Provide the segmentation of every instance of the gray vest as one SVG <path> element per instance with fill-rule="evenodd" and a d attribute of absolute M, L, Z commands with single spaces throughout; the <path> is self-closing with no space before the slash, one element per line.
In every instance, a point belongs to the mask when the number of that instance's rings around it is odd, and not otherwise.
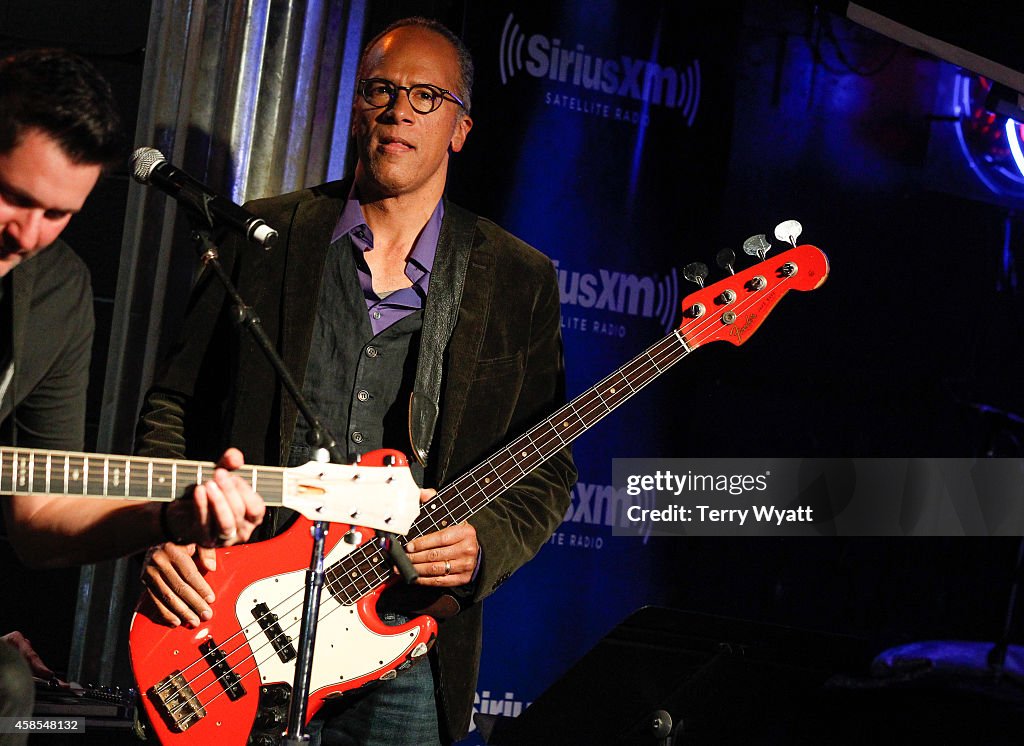
<path fill-rule="evenodd" d="M 327 256 L 303 388 L 312 408 L 333 434 L 350 462 L 370 451 L 384 447 L 397 449 L 410 456 L 408 405 L 414 382 L 422 321 L 422 310 L 414 312 L 374 336 L 356 271 L 351 242 L 345 237 L 331 245 Z M 310 459 L 310 448 L 306 439 L 308 428 L 301 415 L 295 425 L 288 465 L 301 465 Z M 414 476 L 421 479 L 422 471 L 414 468 Z"/>

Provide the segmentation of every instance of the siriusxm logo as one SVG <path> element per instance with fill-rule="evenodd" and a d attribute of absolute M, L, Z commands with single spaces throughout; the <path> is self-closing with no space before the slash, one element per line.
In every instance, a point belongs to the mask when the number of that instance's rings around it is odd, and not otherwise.
<path fill-rule="evenodd" d="M 559 267 L 559 261 L 554 261 L 562 304 L 609 311 L 617 313 L 658 319 L 667 332 L 673 331 L 677 314 L 679 295 L 677 276 L 674 268 L 666 275 L 659 279 L 653 276 L 640 276 L 601 269 L 597 269 L 597 274 L 566 270 Z"/>
<path fill-rule="evenodd" d="M 699 107 L 701 88 L 700 61 L 694 60 L 684 70 L 622 55 L 613 59 L 589 54 L 583 44 L 575 44 L 574 49 L 542 34 L 525 35 L 510 12 L 502 33 L 499 50 L 499 69 L 502 83 L 506 85 L 518 71 L 524 70 L 531 76 L 573 85 L 588 91 L 603 93 L 680 110 L 691 127 Z"/>
<path fill-rule="evenodd" d="M 473 712 L 488 715 L 502 715 L 508 717 L 516 717 L 532 703 L 515 699 L 514 692 L 505 692 L 504 699 L 499 699 L 487 690 L 474 694 Z M 471 723 L 470 733 L 476 729 L 475 723 Z"/>
<path fill-rule="evenodd" d="M 602 549 L 604 545 L 604 535 L 579 532 L 579 528 L 586 526 L 638 530 L 637 535 L 643 536 L 645 544 L 651 533 L 650 522 L 640 526 L 628 519 L 629 508 L 653 510 L 656 506 L 655 493 L 646 490 L 637 496 L 628 496 L 625 489 L 615 489 L 612 485 L 577 482 L 571 490 L 571 501 L 559 530 L 553 534 L 548 543 L 558 546 L 587 549 Z"/>

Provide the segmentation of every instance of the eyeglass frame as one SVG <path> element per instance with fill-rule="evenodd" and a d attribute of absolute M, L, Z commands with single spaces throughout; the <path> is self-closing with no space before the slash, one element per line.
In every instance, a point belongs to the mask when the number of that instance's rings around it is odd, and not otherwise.
<path fill-rule="evenodd" d="M 357 86 L 357 91 L 359 95 L 366 104 L 375 109 L 384 109 L 393 107 L 400 91 L 405 91 L 409 103 L 413 110 L 422 115 L 432 113 L 440 109 L 446 97 L 465 111 L 467 107 L 456 94 L 449 90 L 433 84 L 423 83 L 416 83 L 409 86 L 402 86 L 390 80 L 382 78 L 359 79 Z M 411 100 L 411 90 L 416 87 L 425 87 L 441 93 L 439 98 L 441 102 L 435 107 L 425 112 L 419 110 Z M 365 91 L 366 84 L 372 82 L 379 82 L 387 84 L 394 89 L 387 104 L 376 105 L 368 100 Z"/>

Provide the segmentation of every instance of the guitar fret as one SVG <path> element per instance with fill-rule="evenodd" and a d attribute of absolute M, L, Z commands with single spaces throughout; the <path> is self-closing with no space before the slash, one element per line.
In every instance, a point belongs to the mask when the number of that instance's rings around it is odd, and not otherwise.
<path fill-rule="evenodd" d="M 657 371 L 660 373 L 661 369 L 650 354 L 649 349 L 645 354 Z"/>
<path fill-rule="evenodd" d="M 547 427 L 554 436 L 558 440 L 560 444 L 564 446 L 566 442 L 559 431 L 551 421 L 546 420 L 543 425 Z"/>
<path fill-rule="evenodd" d="M 70 456 L 65 454 L 64 463 L 64 489 L 63 491 L 65 495 L 68 494 L 69 488 L 69 476 Z"/>
<path fill-rule="evenodd" d="M 481 481 L 481 475 L 478 475 L 476 469 L 467 474 L 468 478 L 476 488 L 476 492 L 485 495 L 494 490 L 493 483 L 494 479 L 490 475 L 483 476 Z M 458 482 L 456 486 L 457 493 L 464 504 L 468 505 L 469 501 L 464 496 L 464 491 L 458 488 Z M 497 477 L 500 485 L 500 476 L 494 475 Z"/>
<path fill-rule="evenodd" d="M 452 523 L 460 523 L 473 513 L 473 506 L 466 494 L 474 494 L 474 492 L 467 492 L 466 490 L 456 489 L 455 494 L 458 499 L 458 504 L 454 509 L 449 509 L 449 517 Z"/>
<path fill-rule="evenodd" d="M 463 508 L 465 514 L 460 518 L 460 522 L 473 513 L 473 505 L 466 495 L 466 491 L 460 489 L 456 489 L 456 493 Z"/>
<path fill-rule="evenodd" d="M 586 430 L 590 426 L 581 414 L 579 405 L 584 402 L 584 397 L 589 398 L 585 393 L 568 405 L 567 409 L 575 416 L 578 421 L 579 429 L 577 436 Z"/>
<path fill-rule="evenodd" d="M 611 412 L 612 408 L 605 400 L 604 392 L 600 391 L 595 392 L 596 397 L 600 403 L 604 406 L 607 412 Z"/>
<path fill-rule="evenodd" d="M 48 452 L 46 456 L 46 465 L 45 469 L 46 475 L 45 482 L 46 488 L 46 492 L 49 493 L 50 491 L 51 477 L 51 470 L 52 454 Z"/>
<path fill-rule="evenodd" d="M 171 469 L 171 483 L 170 496 L 173 500 L 177 493 L 177 463 L 173 463 Z"/>
<path fill-rule="evenodd" d="M 107 465 L 105 457 L 95 456 L 85 456 L 89 466 L 87 473 L 87 479 L 84 486 L 83 495 L 88 495 L 108 497 L 107 488 Z"/>
<path fill-rule="evenodd" d="M 103 462 L 104 460 L 103 469 L 103 493 L 104 497 L 109 497 L 109 458 L 104 457 Z"/>

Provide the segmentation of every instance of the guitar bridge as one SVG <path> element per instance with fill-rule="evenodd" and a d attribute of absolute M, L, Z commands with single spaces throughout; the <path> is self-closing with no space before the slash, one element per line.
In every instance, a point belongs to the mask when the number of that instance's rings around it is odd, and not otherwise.
<path fill-rule="evenodd" d="M 246 694 L 240 678 L 231 668 L 227 662 L 226 655 L 216 644 L 212 638 L 208 638 L 199 648 L 208 663 L 218 682 L 224 689 L 230 700 L 236 701 Z"/>
<path fill-rule="evenodd" d="M 171 728 L 179 732 L 183 732 L 204 717 L 207 713 L 195 693 L 179 671 L 175 671 L 153 686 L 147 693 L 151 700 Z"/>
<path fill-rule="evenodd" d="M 286 635 L 278 622 L 278 615 L 272 613 L 264 601 L 252 608 L 251 613 L 271 643 L 281 661 L 287 663 L 296 658 L 297 654 L 290 637 Z"/>

